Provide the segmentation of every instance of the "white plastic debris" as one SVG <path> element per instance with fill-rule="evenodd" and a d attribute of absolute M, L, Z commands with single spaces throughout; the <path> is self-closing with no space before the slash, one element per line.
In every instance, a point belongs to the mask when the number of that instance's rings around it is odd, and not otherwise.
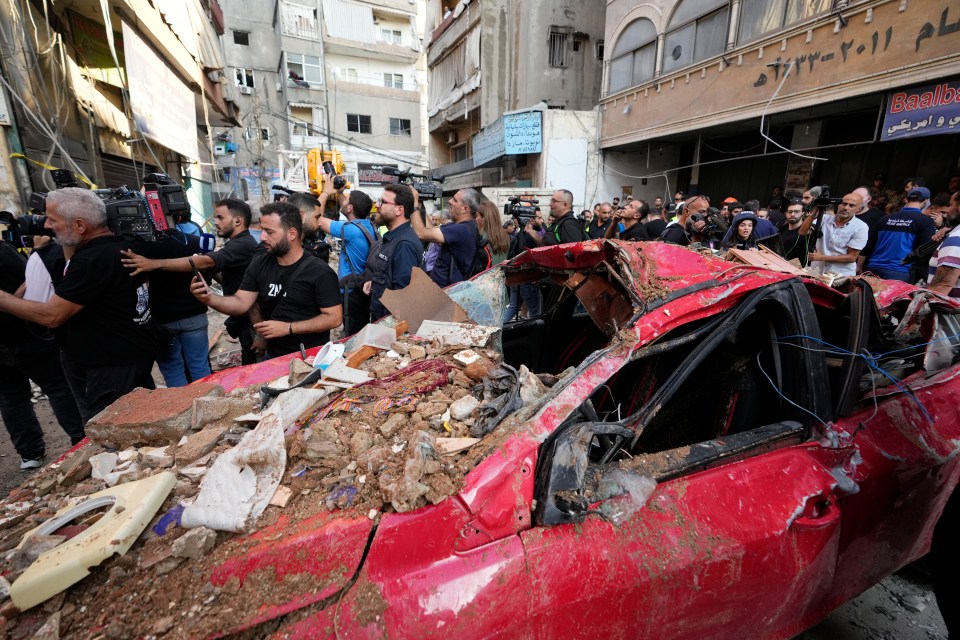
<path fill-rule="evenodd" d="M 261 422 L 268 414 L 277 416 L 286 435 L 294 432 L 297 419 L 315 406 L 331 392 L 326 388 L 315 389 L 307 388 L 296 388 L 282 393 L 274 398 L 267 409 L 259 413 L 248 413 L 236 418 L 236 422 L 250 422 L 254 421 Z"/>
<path fill-rule="evenodd" d="M 656 481 L 652 478 L 618 470 L 614 470 L 604 474 L 604 482 L 618 484 L 623 493 L 605 501 L 600 508 L 601 513 L 615 525 L 619 525 L 630 518 L 645 505 L 657 487 Z"/>
<path fill-rule="evenodd" d="M 208 471 L 201 484 L 200 490 L 194 503 L 185 508 L 182 517 L 182 526 L 189 528 L 204 526 L 218 530 L 241 532 L 251 529 L 274 495 L 280 483 L 286 465 L 286 454 L 283 431 L 280 419 L 277 415 L 268 412 L 255 429 L 247 433 L 236 446 L 220 455 Z"/>

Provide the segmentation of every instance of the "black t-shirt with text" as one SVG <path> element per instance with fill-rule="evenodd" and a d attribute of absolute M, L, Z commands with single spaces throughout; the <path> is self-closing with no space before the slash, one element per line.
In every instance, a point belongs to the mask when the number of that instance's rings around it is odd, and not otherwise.
<path fill-rule="evenodd" d="M 336 273 L 328 264 L 306 252 L 296 263 L 288 266 L 280 266 L 276 257 L 265 252 L 256 255 L 246 270 L 240 290 L 258 292 L 258 302 L 263 319 L 285 322 L 294 322 L 311 319 L 320 314 L 320 309 L 338 306 L 342 301 L 339 283 Z M 301 342 L 307 348 L 324 344 L 329 341 L 329 332 L 322 333 L 286 335 L 268 341 L 268 353 L 273 356 L 297 351 Z"/>
<path fill-rule="evenodd" d="M 150 285 L 150 308 L 154 320 L 159 323 L 167 323 L 207 313 L 207 307 L 192 295 L 189 288 L 194 273 L 156 270 L 147 274 Z M 150 259 L 166 259 L 192 256 L 200 251 L 200 236 L 184 233 L 178 230 L 169 230 L 164 237 L 154 242 L 138 242 L 133 251 Z"/>
<path fill-rule="evenodd" d="M 128 365 L 151 361 L 155 358 L 156 338 L 149 308 L 149 291 L 145 275 L 130 276 L 130 271 L 121 262 L 121 249 L 136 249 L 134 241 L 125 236 L 100 236 L 80 245 L 67 265 L 63 279 L 55 285 L 55 294 L 65 300 L 84 307 L 66 322 L 66 351 L 71 360 L 82 366 L 99 367 Z"/>

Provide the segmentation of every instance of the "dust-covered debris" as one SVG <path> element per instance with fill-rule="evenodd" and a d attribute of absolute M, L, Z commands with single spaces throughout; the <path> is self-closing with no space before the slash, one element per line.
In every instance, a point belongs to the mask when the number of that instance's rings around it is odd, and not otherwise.
<path fill-rule="evenodd" d="M 197 397 L 179 396 L 175 407 L 156 413 L 157 423 L 140 423 L 145 436 L 136 434 L 130 412 L 104 412 L 100 417 L 100 443 L 90 443 L 60 463 L 37 472 L 6 499 L 0 526 L 0 572 L 12 576 L 15 548 L 26 532 L 44 522 L 75 498 L 168 469 L 177 474 L 177 484 L 127 556 L 109 559 L 66 593 L 65 599 L 45 615 L 60 613 L 59 625 L 69 638 L 93 629 L 108 637 L 128 637 L 145 633 L 167 638 L 204 636 L 221 630 L 231 610 L 255 609 L 272 583 L 249 579 L 241 586 L 230 581 L 218 590 L 208 583 L 211 570 L 227 559 L 218 550 L 237 535 L 204 527 L 186 529 L 179 525 L 185 505 L 195 502 L 202 482 L 218 459 L 233 454 L 254 423 L 236 423 L 236 417 L 258 410 L 259 389 L 255 386 L 229 392 L 196 385 L 186 388 Z M 508 407 L 531 409 L 557 379 L 546 377 L 547 387 L 523 368 L 519 372 L 503 368 L 499 353 L 482 345 L 473 345 L 467 358 L 464 346 L 406 335 L 390 343 L 392 353 L 381 352 L 359 366 L 374 379 L 344 390 L 327 389 L 325 397 L 300 401 L 289 391 L 272 400 L 278 406 L 308 406 L 303 416 L 285 410 L 282 449 L 286 458 L 276 485 L 268 486 L 267 506 L 257 525 L 264 526 L 282 516 L 296 522 L 329 510 L 347 509 L 374 520 L 381 512 L 407 511 L 443 501 L 462 487 L 465 475 L 483 456 L 485 439 L 468 437 L 482 415 L 481 408 L 507 391 L 514 399 Z M 501 419 L 489 425 L 491 442 L 500 437 L 499 429 L 517 427 L 506 405 L 497 412 Z M 238 468 L 260 469 L 267 461 L 248 455 Z M 291 383 L 310 371 L 293 364 Z M 150 413 L 139 395 L 134 404 L 141 417 Z M 119 415 L 123 428 L 107 423 L 108 415 Z M 26 556 L 19 552 L 17 563 L 29 566 Z M 138 607 L 118 609 L 134 599 Z M 121 445 L 108 452 L 101 443 Z M 9 632 L 15 620 L 0 628 Z M 295 581 L 284 588 L 297 589 Z"/>

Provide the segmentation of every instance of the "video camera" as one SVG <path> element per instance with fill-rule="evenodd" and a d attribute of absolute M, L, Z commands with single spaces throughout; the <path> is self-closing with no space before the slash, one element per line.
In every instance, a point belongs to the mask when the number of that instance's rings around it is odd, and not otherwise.
<path fill-rule="evenodd" d="M 712 241 L 716 242 L 720 242 L 727 233 L 729 226 L 720 215 L 718 209 L 710 207 L 706 213 L 695 213 L 690 216 L 689 220 L 690 224 L 704 220 L 705 224 L 702 234 Z"/>
<path fill-rule="evenodd" d="M 830 197 L 830 185 L 822 185 L 820 196 L 815 199 L 812 203 L 812 207 L 825 208 L 834 208 L 842 202 L 842 198 L 834 198 Z"/>
<path fill-rule="evenodd" d="M 182 186 L 174 183 L 168 175 L 160 173 L 151 173 L 144 177 L 144 193 L 128 189 L 125 185 L 114 188 L 93 190 L 105 204 L 109 229 L 116 234 L 133 236 L 143 240 L 154 241 L 162 237 L 165 232 L 174 227 L 184 214 L 189 215 L 190 208 Z M 3 240 L 23 246 L 32 246 L 29 238 L 35 235 L 53 236 L 53 232 L 44 228 L 47 192 L 35 192 L 30 197 L 29 206 L 31 213 L 15 216 L 8 212 L 0 212 L 0 224 L 7 225 L 7 231 L 2 235 Z M 50 170 L 58 189 L 79 186 L 72 171 L 64 169 Z"/>
<path fill-rule="evenodd" d="M 539 201 L 533 198 L 526 198 L 519 196 L 509 198 L 508 203 L 504 205 L 504 216 L 508 218 L 513 217 L 517 218 L 520 228 L 525 227 L 540 212 L 537 206 Z"/>
<path fill-rule="evenodd" d="M 444 180 L 443 176 L 428 176 L 421 174 L 416 174 L 409 171 L 403 171 L 393 167 L 385 167 L 381 170 L 384 174 L 389 175 L 396 176 L 400 184 L 408 184 L 417 191 L 421 200 L 434 200 L 441 199 L 443 195 L 441 185 Z M 420 179 L 415 182 L 414 179 Z"/>

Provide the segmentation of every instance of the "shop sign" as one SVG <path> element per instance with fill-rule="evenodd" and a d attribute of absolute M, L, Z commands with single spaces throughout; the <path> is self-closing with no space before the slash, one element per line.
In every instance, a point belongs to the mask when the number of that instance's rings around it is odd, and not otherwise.
<path fill-rule="evenodd" d="M 380 185 L 386 183 L 394 183 L 398 182 L 398 177 L 394 175 L 390 175 L 383 172 L 384 168 L 398 169 L 398 165 L 394 164 L 380 164 L 362 163 L 358 162 L 358 181 L 360 185 Z"/>
<path fill-rule="evenodd" d="M 890 140 L 948 133 L 960 133 L 960 79 L 894 92 L 888 95 L 886 112 L 881 133 L 881 140 Z"/>

